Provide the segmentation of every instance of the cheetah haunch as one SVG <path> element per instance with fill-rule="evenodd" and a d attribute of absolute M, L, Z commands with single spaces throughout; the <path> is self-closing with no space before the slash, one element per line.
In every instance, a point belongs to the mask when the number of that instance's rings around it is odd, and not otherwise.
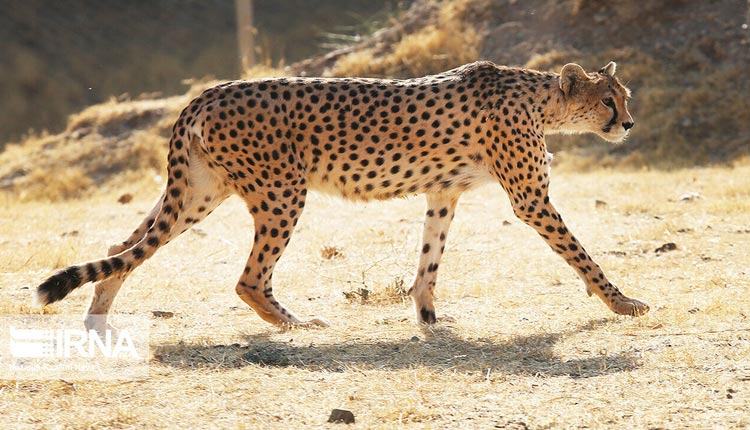
<path fill-rule="evenodd" d="M 489 62 L 476 62 L 436 75 L 406 80 L 366 79 L 283 78 L 231 82 L 206 90 L 183 110 L 173 128 L 168 159 L 168 182 L 164 195 L 126 242 L 110 247 L 107 258 L 71 266 L 53 275 L 37 288 L 37 300 L 43 305 L 56 302 L 84 283 L 98 281 L 86 319 L 87 327 L 98 329 L 125 278 L 159 248 L 200 221 L 234 192 L 244 199 L 254 220 L 254 245 L 235 292 L 265 321 L 283 325 L 326 325 L 322 320 L 301 321 L 274 299 L 271 282 L 274 266 L 281 256 L 303 211 L 308 189 L 355 200 L 387 199 L 425 193 L 427 208 L 416 279 L 410 290 L 419 322 L 436 322 L 433 294 L 439 263 L 459 196 L 466 190 L 488 182 L 498 182 L 510 197 L 515 214 L 536 231 L 582 277 L 589 295 L 596 294 L 614 313 L 639 316 L 648 311 L 648 304 L 624 296 L 605 276 L 564 223 L 548 197 L 550 155 L 546 150 L 546 134 L 592 132 L 613 143 L 624 140 L 634 123 L 627 109 L 628 91 L 616 77 L 613 61 L 597 72 L 587 73 L 577 64 L 566 64 L 559 74 L 498 66 Z"/>

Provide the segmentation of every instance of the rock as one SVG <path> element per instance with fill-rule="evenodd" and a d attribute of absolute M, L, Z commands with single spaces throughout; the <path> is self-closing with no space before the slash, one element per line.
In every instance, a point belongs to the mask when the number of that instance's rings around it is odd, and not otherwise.
<path fill-rule="evenodd" d="M 659 247 L 655 249 L 654 253 L 662 253 L 676 250 L 677 249 L 677 245 L 672 242 L 668 242 L 670 243 L 666 243 Z"/>
<path fill-rule="evenodd" d="M 328 422 L 331 423 L 340 423 L 351 424 L 355 422 L 355 418 L 353 413 L 349 410 L 337 409 L 333 409 L 329 417 Z"/>
<path fill-rule="evenodd" d="M 679 199 L 682 201 L 691 201 L 701 199 L 704 197 L 699 193 L 697 192 L 689 192 L 680 196 Z"/>
<path fill-rule="evenodd" d="M 126 204 L 131 202 L 133 198 L 133 195 L 129 193 L 124 193 L 126 194 L 122 194 L 118 199 L 118 202 L 122 204 Z"/>
<path fill-rule="evenodd" d="M 203 237 L 207 236 L 207 234 L 204 230 L 197 228 L 193 227 L 190 231 L 190 232 L 199 236 Z"/>
<path fill-rule="evenodd" d="M 174 317 L 174 313 L 170 311 L 166 311 L 152 310 L 152 315 L 157 318 L 164 318 L 166 319 Z"/>

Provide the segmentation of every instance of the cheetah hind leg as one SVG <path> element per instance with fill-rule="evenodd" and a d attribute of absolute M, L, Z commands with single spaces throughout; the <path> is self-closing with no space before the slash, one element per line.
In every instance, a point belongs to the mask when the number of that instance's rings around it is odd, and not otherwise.
<path fill-rule="evenodd" d="M 192 151 L 190 158 L 190 180 L 184 205 L 180 212 L 176 223 L 169 234 L 167 242 L 172 240 L 207 216 L 228 197 L 229 191 L 220 178 L 211 172 L 205 162 L 196 151 Z M 96 284 L 89 308 L 84 319 L 84 324 L 87 330 L 94 330 L 100 333 L 115 329 L 107 323 L 107 315 L 122 284 L 130 272 L 128 271 L 121 276 L 109 278 Z M 127 240 L 108 249 L 108 256 L 115 255 L 128 249 L 137 243 L 146 235 L 161 208 L 164 197 L 163 194 L 143 222 L 136 228 Z"/>
<path fill-rule="evenodd" d="M 113 277 L 97 283 L 95 286 L 93 296 L 84 320 L 84 324 L 87 330 L 94 330 L 101 334 L 106 330 L 115 330 L 112 326 L 107 323 L 107 316 L 117 294 L 128 273 L 127 272 L 121 276 Z M 143 238 L 153 223 L 161 207 L 161 203 L 164 196 L 162 195 L 146 218 L 133 232 L 128 239 L 119 244 L 110 246 L 107 253 L 108 257 L 118 254 L 128 249 Z"/>
<path fill-rule="evenodd" d="M 308 321 L 302 321 L 289 311 L 274 298 L 272 284 L 272 276 L 275 265 L 281 256 L 292 234 L 304 206 L 306 190 L 289 186 L 283 196 L 277 196 L 274 201 L 249 198 L 245 197 L 250 210 L 253 215 L 255 232 L 252 250 L 242 275 L 236 287 L 236 293 L 247 304 L 265 321 L 288 328 L 299 327 L 326 327 L 330 324 L 322 318 L 314 318 Z"/>
<path fill-rule="evenodd" d="M 109 278 L 96 284 L 94 288 L 94 293 L 84 320 L 84 324 L 87 330 L 94 330 L 102 334 L 106 330 L 114 330 L 114 327 L 107 323 L 107 315 L 123 283 L 130 272 L 126 272 L 120 276 Z M 218 195 L 214 197 L 201 195 L 200 203 L 189 197 L 167 241 L 167 243 L 203 219 L 225 199 L 227 195 Z M 142 239 L 151 226 L 156 215 L 161 206 L 161 198 L 149 215 L 138 227 L 127 240 L 119 244 L 111 246 L 108 250 L 107 256 L 115 255 L 128 249 Z"/>

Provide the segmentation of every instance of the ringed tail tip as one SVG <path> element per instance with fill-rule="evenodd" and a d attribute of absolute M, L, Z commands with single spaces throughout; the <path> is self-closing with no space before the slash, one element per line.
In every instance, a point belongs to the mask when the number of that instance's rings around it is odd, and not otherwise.
<path fill-rule="evenodd" d="M 36 288 L 34 303 L 42 307 L 61 300 L 69 294 L 69 293 L 83 284 L 84 280 L 81 276 L 76 266 L 72 266 L 55 273 Z"/>

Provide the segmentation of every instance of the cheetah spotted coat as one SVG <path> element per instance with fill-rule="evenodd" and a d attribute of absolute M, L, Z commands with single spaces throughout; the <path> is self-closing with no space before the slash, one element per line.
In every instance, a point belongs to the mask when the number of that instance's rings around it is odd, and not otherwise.
<path fill-rule="evenodd" d="M 244 199 L 254 220 L 254 246 L 236 288 L 237 295 L 269 323 L 289 325 L 325 325 L 324 320 L 301 321 L 273 298 L 272 272 L 290 239 L 311 190 L 362 201 L 426 194 L 427 208 L 416 278 L 410 292 L 419 322 L 434 323 L 433 289 L 451 221 L 461 192 L 485 183 L 498 182 L 510 198 L 516 215 L 535 230 L 582 278 L 590 295 L 595 294 L 617 314 L 640 315 L 649 309 L 645 303 L 625 297 L 608 279 L 568 229 L 548 197 L 550 155 L 546 152 L 545 135 L 558 132 L 593 132 L 610 141 L 621 141 L 634 124 L 625 104 L 630 93 L 615 76 L 614 62 L 591 74 L 574 64 L 565 65 L 560 74 L 497 66 L 489 62 L 476 62 L 436 75 L 406 80 L 366 79 L 285 78 L 230 82 L 207 90 L 185 108 L 174 125 L 168 159 L 168 181 L 164 195 L 143 222 L 124 243 L 110 247 L 107 258 L 73 266 L 56 273 L 38 287 L 37 298 L 43 305 L 57 301 L 84 283 L 98 281 L 85 323 L 91 328 L 99 329 L 125 277 L 159 248 L 201 220 L 234 192 Z"/>

